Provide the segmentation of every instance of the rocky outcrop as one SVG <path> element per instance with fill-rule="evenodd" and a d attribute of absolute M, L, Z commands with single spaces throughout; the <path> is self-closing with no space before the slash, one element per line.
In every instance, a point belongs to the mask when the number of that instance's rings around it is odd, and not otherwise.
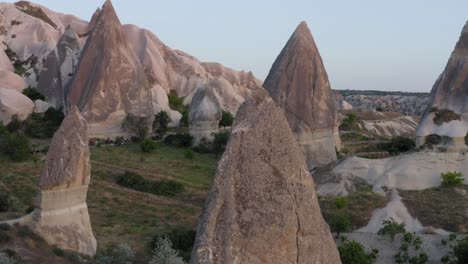
<path fill-rule="evenodd" d="M 27 86 L 27 85 L 22 77 L 15 73 L 10 71 L 0 70 L 0 87 L 3 88 L 17 90 L 15 91 L 22 92 Z"/>
<path fill-rule="evenodd" d="M 357 127 L 361 130 L 373 136 L 378 137 L 383 137 L 390 138 L 398 136 L 403 136 L 407 137 L 414 138 L 419 121 L 419 117 L 405 116 L 395 112 L 362 111 L 357 111 L 359 112 L 354 112 L 358 118 Z"/>
<path fill-rule="evenodd" d="M 429 136 L 434 135 L 442 137 L 442 141 L 443 147 L 450 151 L 467 151 L 468 147 L 465 142 L 465 138 L 468 134 L 468 35 L 468 21 L 463 29 L 459 40 L 455 47 L 443 72 L 439 77 L 432 89 L 429 105 L 422 119 L 417 131 L 417 146 L 425 145 Z"/>
<path fill-rule="evenodd" d="M 363 94 L 356 94 L 344 96 L 344 100 L 350 104 L 354 110 L 370 111 L 374 111 L 397 112 L 409 116 L 418 116 L 422 115 L 424 111 L 427 106 L 429 100 L 429 96 L 425 94 L 417 95 L 396 95 L 392 94 L 384 95 L 366 95 L 367 91 L 363 91 Z"/>
<path fill-rule="evenodd" d="M 96 241 L 92 232 L 86 201 L 88 186 L 90 182 L 90 154 L 88 144 L 87 124 L 77 108 L 73 107 L 68 113 L 61 126 L 52 139 L 41 176 L 38 184 L 40 191 L 36 209 L 33 213 L 31 226 L 33 230 L 39 234 L 50 244 L 62 249 L 70 250 L 92 256 L 96 254 Z"/>
<path fill-rule="evenodd" d="M 263 89 L 254 92 L 239 109 L 232 130 L 231 138 L 226 150 L 218 165 L 217 171 L 199 223 L 191 263 L 334 263 L 341 263 L 338 252 L 327 225 L 322 217 L 314 188 L 314 184 L 307 167 L 302 153 L 295 140 L 282 111 Z"/>
<path fill-rule="evenodd" d="M 152 99 L 153 110 L 156 115 L 162 111 L 165 111 L 168 115 L 170 119 L 170 124 L 168 125 L 174 127 L 179 125 L 182 114 L 177 111 L 172 110 L 169 105 L 169 101 L 168 96 L 164 89 L 161 86 L 157 85 L 151 89 Z"/>
<path fill-rule="evenodd" d="M 68 95 L 68 91 L 67 88 L 78 65 L 81 51 L 81 45 L 79 37 L 69 25 L 62 36 L 59 40 L 56 48 L 49 53 L 41 71 L 39 80 L 38 89 L 47 99 L 48 102 L 57 109 L 64 108 L 65 104 L 65 99 Z"/>
<path fill-rule="evenodd" d="M 210 142 L 213 138 L 213 134 L 218 132 L 219 123 L 222 118 L 222 107 L 219 101 L 219 96 L 215 85 L 207 85 L 201 89 L 198 89 L 191 101 L 189 116 L 189 129 L 190 133 L 194 138 L 194 144 L 197 144 L 203 137 Z"/>
<path fill-rule="evenodd" d="M 269 74 L 264 83 L 264 87 L 268 90 L 273 99 L 281 106 L 292 130 L 306 157 L 308 167 L 312 168 L 329 163 L 337 159 L 335 134 L 333 131 L 336 126 L 336 108 L 329 81 L 322 60 L 307 24 L 303 21 L 297 28 L 275 61 Z"/>
<path fill-rule="evenodd" d="M 34 102 L 34 113 L 44 113 L 52 106 L 46 102 L 41 100 L 37 100 L 35 101 Z"/>
<path fill-rule="evenodd" d="M 27 97 L 21 93 L 15 90 L 10 89 L 0 88 L 0 122 L 3 122 L 3 124 L 8 124 L 14 116 L 19 120 L 25 120 L 33 111 L 34 107 L 34 103 Z"/>
<path fill-rule="evenodd" d="M 96 24 L 89 36 L 76 71 L 70 85 L 68 101 L 67 105 L 79 107 L 89 124 L 89 132 L 91 137 L 114 137 L 122 134 L 121 124 L 126 115 L 130 113 L 139 116 L 153 116 L 152 95 L 143 68 L 134 52 L 130 46 L 127 36 L 123 30 L 119 20 L 110 1 L 107 0 L 97 18 Z"/>

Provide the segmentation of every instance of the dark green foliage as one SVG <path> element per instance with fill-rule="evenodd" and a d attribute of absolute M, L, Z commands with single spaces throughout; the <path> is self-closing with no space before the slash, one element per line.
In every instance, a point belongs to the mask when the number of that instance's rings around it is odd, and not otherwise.
<path fill-rule="evenodd" d="M 62 249 L 55 247 L 53 249 L 53 253 L 57 256 L 64 256 L 64 251 Z"/>
<path fill-rule="evenodd" d="M 52 138 L 54 134 L 60 126 L 64 118 L 63 112 L 52 107 L 51 107 L 42 115 L 34 113 L 29 116 L 24 122 L 23 124 L 25 132 L 28 136 L 35 138 Z"/>
<path fill-rule="evenodd" d="M 351 222 L 350 217 L 346 212 L 339 211 L 339 212 L 332 213 L 328 219 L 328 223 L 330 226 L 331 231 L 336 233 L 336 234 L 337 239 L 340 235 L 340 233 L 345 232 L 349 230 L 351 226 Z"/>
<path fill-rule="evenodd" d="M 140 143 L 140 147 L 142 151 L 142 152 L 149 153 L 153 152 L 156 148 L 157 146 L 156 142 L 155 142 L 151 139 L 145 139 Z"/>
<path fill-rule="evenodd" d="M 383 145 L 382 148 L 386 150 L 391 154 L 393 155 L 397 155 L 400 153 L 407 152 L 415 148 L 415 143 L 412 139 L 404 137 L 396 137 L 392 138 L 391 142 L 388 143 Z"/>
<path fill-rule="evenodd" d="M 342 209 L 346 208 L 348 203 L 348 199 L 345 197 L 337 197 L 334 202 L 337 209 Z"/>
<path fill-rule="evenodd" d="M 38 91 L 34 88 L 33 87 L 29 87 L 23 90 L 23 94 L 32 100 L 32 101 L 41 100 L 45 101 L 45 96 L 43 95 Z"/>
<path fill-rule="evenodd" d="M 114 142 L 115 145 L 120 146 L 123 144 L 124 140 L 124 138 L 122 137 L 116 137 L 115 141 Z"/>
<path fill-rule="evenodd" d="M 186 109 L 182 112 L 182 115 L 180 121 L 180 126 L 187 127 L 189 126 L 189 111 L 190 110 Z"/>
<path fill-rule="evenodd" d="M 374 249 L 370 253 L 366 253 L 363 245 L 355 241 L 346 241 L 337 247 L 339 251 L 341 260 L 343 264 L 370 264 L 375 263 L 378 254 L 378 250 Z"/>
<path fill-rule="evenodd" d="M 396 222 L 393 218 L 391 218 L 389 219 L 384 221 L 383 224 L 383 225 L 378 232 L 378 235 L 387 236 L 389 236 L 393 241 L 394 239 L 396 234 L 404 233 L 405 231 L 405 224 Z"/>
<path fill-rule="evenodd" d="M 468 131 L 467 133 L 464 139 L 465 139 L 465 145 L 468 145 Z"/>
<path fill-rule="evenodd" d="M 442 125 L 443 123 L 447 123 L 454 120 L 461 120 L 461 115 L 458 114 L 450 110 L 446 109 L 441 109 L 443 110 L 436 110 L 434 113 L 435 115 L 433 119 L 434 123 L 438 125 Z"/>
<path fill-rule="evenodd" d="M 198 143 L 198 145 L 193 148 L 194 151 L 198 153 L 211 153 L 213 150 L 213 142 L 210 142 L 207 138 L 203 137 L 203 139 L 202 137 Z"/>
<path fill-rule="evenodd" d="M 340 130 L 344 130 L 345 131 L 350 130 L 355 127 L 356 124 L 358 119 L 357 115 L 354 113 L 348 113 L 344 119 L 343 120 L 341 125 L 340 126 Z"/>
<path fill-rule="evenodd" d="M 20 122 L 17 115 L 14 115 L 11 119 L 10 123 L 6 126 L 7 130 L 12 133 L 19 131 L 21 129 L 22 125 L 21 120 Z"/>
<path fill-rule="evenodd" d="M 427 263 L 429 259 L 426 253 L 423 252 L 418 255 L 419 256 L 414 256 L 409 259 L 409 263 L 412 264 L 423 264 Z"/>
<path fill-rule="evenodd" d="M 466 237 L 463 239 L 458 241 L 456 244 L 453 249 L 454 251 L 454 256 L 457 260 L 456 264 L 468 263 L 468 237 Z"/>
<path fill-rule="evenodd" d="M 10 195 L 2 190 L 2 192 L 0 194 L 0 212 L 6 212 L 10 209 L 11 205 L 11 200 Z"/>
<path fill-rule="evenodd" d="M 5 232 L 0 230 L 0 243 L 6 243 L 10 241 L 11 241 L 12 238 L 11 237 L 8 233 Z"/>
<path fill-rule="evenodd" d="M 0 121 L 0 136 L 3 136 L 9 133 L 9 132 L 6 126 L 5 127 L 2 121 Z"/>
<path fill-rule="evenodd" d="M 152 126 L 154 131 L 159 134 L 162 135 L 163 135 L 167 132 L 170 119 L 168 113 L 165 111 L 161 111 L 156 115 Z"/>
<path fill-rule="evenodd" d="M 177 147 L 189 147 L 191 146 L 193 141 L 193 137 L 190 134 L 186 133 L 182 133 L 184 134 L 180 134 L 170 135 L 165 138 L 164 141 L 165 144 L 170 145 Z"/>
<path fill-rule="evenodd" d="M 17 161 L 23 161 L 28 159 L 31 157 L 32 153 L 31 145 L 29 140 L 25 135 L 21 134 L 8 134 L 5 138 L 5 146 L 4 153 L 8 155 L 12 160 Z"/>
<path fill-rule="evenodd" d="M 443 187 L 457 187 L 462 185 L 464 181 L 464 177 L 462 173 L 454 171 L 455 172 L 449 172 L 443 173 L 441 174 L 442 184 Z"/>
<path fill-rule="evenodd" d="M 184 191 L 184 187 L 182 184 L 172 180 L 151 181 L 146 179 L 142 176 L 128 171 L 118 177 L 116 181 L 118 185 L 129 188 L 139 191 L 153 194 L 157 195 L 168 196 L 174 196 Z"/>
<path fill-rule="evenodd" d="M 121 127 L 123 131 L 137 138 L 141 141 L 147 137 L 149 128 L 149 121 L 147 117 L 139 117 L 129 113 L 125 118 L 122 123 Z"/>
<path fill-rule="evenodd" d="M 192 150 L 188 149 L 184 152 L 184 157 L 189 160 L 193 160 L 194 158 L 194 152 Z"/>
<path fill-rule="evenodd" d="M 442 141 L 442 140 L 441 136 L 434 134 L 427 136 L 426 139 L 426 143 L 433 145 L 437 145 L 441 143 Z"/>
<path fill-rule="evenodd" d="M 230 133 L 226 131 L 227 132 L 221 132 L 214 134 L 213 145 L 213 152 L 218 155 L 220 155 L 224 153 L 226 146 L 229 140 L 230 134 Z"/>
<path fill-rule="evenodd" d="M 172 248 L 179 251 L 179 255 L 187 262 L 190 260 L 192 248 L 195 241 L 196 231 L 189 229 L 182 228 L 180 229 L 176 229 L 166 234 L 160 235 L 154 237 L 151 243 L 151 248 L 155 248 L 156 243 L 158 238 L 166 236 L 172 243 Z"/>
<path fill-rule="evenodd" d="M 169 96 L 168 94 L 169 105 L 172 110 L 174 110 L 178 111 L 182 113 L 185 109 L 184 105 L 183 104 L 183 98 L 178 97 L 175 91 L 173 90 L 171 90 Z"/>
<path fill-rule="evenodd" d="M 219 126 L 226 127 L 232 126 L 234 119 L 233 115 L 230 112 L 222 110 L 222 118 L 219 123 Z"/>

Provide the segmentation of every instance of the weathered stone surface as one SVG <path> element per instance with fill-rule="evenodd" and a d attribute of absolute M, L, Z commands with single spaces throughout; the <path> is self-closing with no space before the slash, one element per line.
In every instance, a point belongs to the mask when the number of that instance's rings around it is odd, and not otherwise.
<path fill-rule="evenodd" d="M 182 114 L 177 111 L 172 110 L 169 105 L 169 101 L 168 96 L 164 89 L 161 86 L 157 85 L 151 89 L 152 98 L 153 110 L 156 115 L 162 111 L 165 111 L 168 115 L 170 119 L 170 124 L 168 125 L 174 127 L 179 125 Z"/>
<path fill-rule="evenodd" d="M 444 137 L 444 142 L 451 146 L 446 146 L 449 150 L 458 151 L 464 151 L 468 148 L 464 142 L 464 138 L 467 134 L 468 130 L 468 39 L 468 21 L 462 31 L 460 38 L 453 51 L 443 72 L 439 77 L 432 88 L 430 102 L 417 130 L 417 145 L 423 145 L 426 141 L 427 136 L 434 134 Z M 434 123 L 434 117 L 441 111 L 446 111 L 447 109 L 460 117 L 456 120 L 447 120 L 440 124 Z"/>
<path fill-rule="evenodd" d="M 268 95 L 266 91 L 259 89 L 253 93 L 240 108 L 233 126 L 231 138 L 226 150 L 218 165 L 217 173 L 215 177 L 199 223 L 191 263 L 281 263 L 328 263 L 332 264 L 341 263 L 338 252 L 327 225 L 322 217 L 314 188 L 314 184 L 304 161 L 304 157 L 295 140 L 282 111 Z"/>
<path fill-rule="evenodd" d="M 268 90 L 270 94 L 283 110 L 290 126 L 305 155 L 309 168 L 329 163 L 337 159 L 333 129 L 336 125 L 336 108 L 329 81 L 322 60 L 307 24 L 303 21 L 297 28 L 275 61 L 263 86 Z"/>
<path fill-rule="evenodd" d="M 47 99 L 48 102 L 57 109 L 63 108 L 65 105 L 65 99 L 68 95 L 68 86 L 72 78 L 73 74 L 77 68 L 81 51 L 81 43 L 79 37 L 69 25 L 62 36 L 59 40 L 55 49 L 51 51 L 47 57 L 46 61 L 40 74 L 38 89 Z"/>
<path fill-rule="evenodd" d="M 54 136 L 50 145 L 43 171 L 38 184 L 40 191 L 37 207 L 33 214 L 32 229 L 42 236 L 48 243 L 63 249 L 72 250 L 87 255 L 96 255 L 96 241 L 92 232 L 86 201 L 87 192 L 90 179 L 90 154 L 88 144 L 89 140 L 86 121 L 75 106 L 70 109 L 61 126 Z"/>
<path fill-rule="evenodd" d="M 194 137 L 194 143 L 197 144 L 202 138 L 206 138 L 208 140 L 212 140 L 213 134 L 218 132 L 219 123 L 222 117 L 222 108 L 216 86 L 217 82 L 215 80 L 214 82 L 210 82 L 202 88 L 197 90 L 190 104 L 189 125 L 190 134 Z"/>
<path fill-rule="evenodd" d="M 34 102 L 34 113 L 44 113 L 52 106 L 46 102 L 45 102 L 41 100 L 37 100 L 35 101 Z"/>
<path fill-rule="evenodd" d="M 27 97 L 21 93 L 15 90 L 10 89 L 0 88 L 0 121 L 4 124 L 8 124 L 13 116 L 15 116 L 20 120 L 25 120 L 33 111 L 34 107 L 34 103 Z"/>
<path fill-rule="evenodd" d="M 8 89 L 12 89 L 21 92 L 27 87 L 27 85 L 23 78 L 17 74 L 11 71 L 8 71 L 0 70 L 0 87 Z"/>
<path fill-rule="evenodd" d="M 138 116 L 153 116 L 152 98 L 150 90 L 143 68 L 133 50 L 110 1 L 106 1 L 96 19 L 95 26 L 88 38 L 81 57 L 78 68 L 71 82 L 68 105 L 75 105 L 79 107 L 89 124 L 89 132 L 91 137 L 113 137 L 122 134 L 121 123 L 128 112 Z"/>

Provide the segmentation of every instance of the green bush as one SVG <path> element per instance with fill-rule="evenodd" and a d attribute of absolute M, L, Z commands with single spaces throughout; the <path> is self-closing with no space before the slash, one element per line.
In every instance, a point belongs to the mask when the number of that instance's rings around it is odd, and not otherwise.
<path fill-rule="evenodd" d="M 227 144 L 229 140 L 230 134 L 229 132 L 221 132 L 214 134 L 213 145 L 213 152 L 218 155 L 224 153 Z"/>
<path fill-rule="evenodd" d="M 147 117 L 139 117 L 134 115 L 130 113 L 129 112 L 123 121 L 121 127 L 123 131 L 135 137 L 140 141 L 146 138 L 148 134 L 149 126 L 149 121 Z"/>
<path fill-rule="evenodd" d="M 55 247 L 53 249 L 53 253 L 57 256 L 64 256 L 64 251 L 62 249 Z"/>
<path fill-rule="evenodd" d="M 153 251 L 153 255 L 149 263 L 150 264 L 186 264 L 183 260 L 179 255 L 178 251 L 172 248 L 172 242 L 166 237 L 159 237 L 156 242 Z"/>
<path fill-rule="evenodd" d="M 114 142 L 115 145 L 120 146 L 124 143 L 124 138 L 120 136 L 121 137 L 116 137 L 115 141 Z"/>
<path fill-rule="evenodd" d="M 16 161 L 23 161 L 28 159 L 31 157 L 32 153 L 31 145 L 29 139 L 25 135 L 21 134 L 10 134 L 6 136 L 5 144 L 5 148 L 4 152 L 13 160 Z"/>
<path fill-rule="evenodd" d="M 184 134 L 180 134 L 170 135 L 165 138 L 164 141 L 165 144 L 170 145 L 177 147 L 189 147 L 191 146 L 193 141 L 193 137 L 190 134 L 186 133 L 182 133 Z"/>
<path fill-rule="evenodd" d="M 461 186 L 464 182 L 464 177 L 462 173 L 454 171 L 455 172 L 449 172 L 443 173 L 441 174 L 442 184 L 443 187 L 456 187 Z"/>
<path fill-rule="evenodd" d="M 356 114 L 354 113 L 348 113 L 344 119 L 343 120 L 340 126 L 340 130 L 341 130 L 345 131 L 350 130 L 354 128 L 357 122 L 358 118 Z"/>
<path fill-rule="evenodd" d="M 171 90 L 169 96 L 168 94 L 169 105 L 172 110 L 174 110 L 178 111 L 182 113 L 185 109 L 184 105 L 183 104 L 183 98 L 178 97 L 175 91 L 173 90 Z"/>
<path fill-rule="evenodd" d="M 407 152 L 415 148 L 415 143 L 412 139 L 404 137 L 396 137 L 392 138 L 391 142 L 381 147 L 386 150 L 391 154 L 396 155 L 400 153 Z"/>
<path fill-rule="evenodd" d="M 222 118 L 219 123 L 219 126 L 226 127 L 232 126 L 234 119 L 233 115 L 228 111 L 222 111 Z"/>
<path fill-rule="evenodd" d="M 433 119 L 434 123 L 438 125 L 442 125 L 443 123 L 447 123 L 452 121 L 455 120 L 461 120 L 461 115 L 458 114 L 450 110 L 446 109 L 444 109 L 440 110 L 434 111 L 435 115 Z"/>
<path fill-rule="evenodd" d="M 168 113 L 165 111 L 161 111 L 156 115 L 152 126 L 153 126 L 153 130 L 157 133 L 161 135 L 163 135 L 167 132 L 170 119 Z"/>
<path fill-rule="evenodd" d="M 336 212 L 332 214 L 331 214 L 328 220 L 328 223 L 330 226 L 331 231 L 336 233 L 336 237 L 338 238 L 342 232 L 345 232 L 349 230 L 351 226 L 351 219 L 349 215 L 347 213 L 343 212 Z"/>
<path fill-rule="evenodd" d="M 23 90 L 23 94 L 32 100 L 32 101 L 41 100 L 45 101 L 45 97 L 34 88 L 30 87 L 27 88 Z"/>
<path fill-rule="evenodd" d="M 3 123 L 4 122 L 0 121 L 0 136 L 3 136 L 8 134 L 9 132 L 7 128 Z"/>
<path fill-rule="evenodd" d="M 194 152 L 192 150 L 188 149 L 184 152 L 184 157 L 189 160 L 193 160 L 195 155 L 194 156 Z"/>
<path fill-rule="evenodd" d="M 157 146 L 156 142 L 155 142 L 151 139 L 145 139 L 140 143 L 140 147 L 142 151 L 142 152 L 149 153 L 153 152 L 156 148 Z"/>
<path fill-rule="evenodd" d="M 0 212 L 7 212 L 10 208 L 11 204 L 11 200 L 10 195 L 2 190 L 2 192 L 0 194 Z"/>
<path fill-rule="evenodd" d="M 393 241 L 394 239 L 396 234 L 405 233 L 405 224 L 396 222 L 393 218 L 389 218 L 391 219 L 386 220 L 383 222 L 383 226 L 380 229 L 377 234 L 383 236 L 389 236 Z"/>
<path fill-rule="evenodd" d="M 468 263 L 468 237 L 465 237 L 465 238 L 458 241 L 457 242 L 454 247 L 453 250 L 453 254 L 456 259 L 456 264 L 460 264 L 464 263 L 464 264 Z"/>
<path fill-rule="evenodd" d="M 208 140 L 208 139 L 204 137 L 202 138 L 201 138 L 197 145 L 197 146 L 194 147 L 193 150 L 198 153 L 212 153 L 213 149 L 213 142 Z"/>
<path fill-rule="evenodd" d="M 180 126 L 184 127 L 188 127 L 189 125 L 189 111 L 190 110 L 186 109 L 182 112 L 182 115 L 180 121 Z"/>
<path fill-rule="evenodd" d="M 355 241 L 346 241 L 337 247 L 338 249 L 342 263 L 345 264 L 370 264 L 375 263 L 378 254 L 378 250 L 373 249 L 371 253 L 366 253 L 363 245 Z"/>
<path fill-rule="evenodd" d="M 128 171 L 118 177 L 116 181 L 118 185 L 128 188 L 143 192 L 164 196 L 174 196 L 184 191 L 184 187 L 182 184 L 172 180 L 151 181 L 146 179 L 142 176 Z"/>
<path fill-rule="evenodd" d="M 176 229 L 168 233 L 161 235 L 156 236 L 151 243 L 152 248 L 156 247 L 157 242 L 161 237 L 165 237 L 169 239 L 172 244 L 174 249 L 178 251 L 180 256 L 187 262 L 190 260 L 191 254 L 192 249 L 194 244 L 196 235 L 196 231 L 189 229 L 182 228 L 180 229 Z"/>
<path fill-rule="evenodd" d="M 343 209 L 347 207 L 348 201 L 347 197 L 337 197 L 336 199 L 335 197 L 334 203 L 336 208 L 339 209 Z"/>
<path fill-rule="evenodd" d="M 11 119 L 10 123 L 6 126 L 7 130 L 12 133 L 17 132 L 21 129 L 22 125 L 22 123 L 19 119 L 17 115 L 14 115 Z"/>
<path fill-rule="evenodd" d="M 42 115 L 35 113 L 31 114 L 24 122 L 24 126 L 25 132 L 28 136 L 35 138 L 52 138 L 54 134 L 60 126 L 64 118 L 64 115 L 61 110 L 56 110 L 55 108 L 51 107 Z"/>

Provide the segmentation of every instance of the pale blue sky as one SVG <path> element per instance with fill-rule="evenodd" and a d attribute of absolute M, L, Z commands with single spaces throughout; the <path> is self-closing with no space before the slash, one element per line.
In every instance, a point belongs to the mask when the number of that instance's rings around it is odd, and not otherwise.
<path fill-rule="evenodd" d="M 326 0 L 317 1 L 313 0 L 197 0 L 114 0 L 113 3 L 122 22 L 134 24 L 151 30 L 164 42 L 172 48 L 180 49 L 204 61 L 215 61 L 236 69 L 252 70 L 260 80 L 264 79 L 276 57 L 300 21 L 305 20 L 311 29 L 324 61 L 333 89 L 364 89 L 418 91 L 430 91 L 434 82 L 443 69 L 464 25 L 468 18 L 468 0 L 462 0 Z M 88 21 L 96 8 L 102 5 L 104 1 L 89 0 L 69 1 L 45 0 L 34 1 L 53 10 L 65 13 L 72 13 Z"/>

